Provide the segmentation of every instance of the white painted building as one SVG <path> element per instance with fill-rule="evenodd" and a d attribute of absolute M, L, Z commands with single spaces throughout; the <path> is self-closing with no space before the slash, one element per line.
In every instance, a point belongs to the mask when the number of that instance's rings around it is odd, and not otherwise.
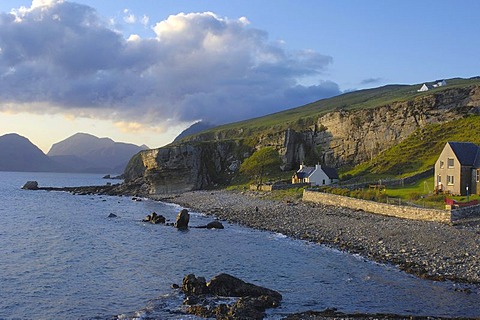
<path fill-rule="evenodd" d="M 301 183 L 309 183 L 313 186 L 317 186 L 328 185 L 335 183 L 339 181 L 338 172 L 333 168 L 322 167 L 322 166 L 318 164 L 314 167 L 309 167 L 304 165 L 300 165 L 299 171 L 296 171 L 292 178 L 292 184 Z"/>
<path fill-rule="evenodd" d="M 444 80 L 438 80 L 432 85 L 425 83 L 421 86 L 421 88 L 416 91 L 418 92 L 424 92 L 434 88 L 445 86 L 447 85 L 446 81 Z"/>

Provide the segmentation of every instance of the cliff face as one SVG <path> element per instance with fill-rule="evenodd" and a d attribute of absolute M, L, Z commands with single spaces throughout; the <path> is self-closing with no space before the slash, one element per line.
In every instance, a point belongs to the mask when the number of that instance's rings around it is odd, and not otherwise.
<path fill-rule="evenodd" d="M 432 123 L 440 123 L 460 118 L 470 114 L 480 114 L 480 87 L 447 90 L 434 94 L 403 102 L 398 102 L 375 108 L 352 111 L 338 110 L 319 117 L 316 124 L 300 132 L 289 130 L 260 137 L 258 148 L 274 145 L 283 157 L 284 167 L 287 171 L 293 169 L 303 162 L 309 163 L 320 162 L 328 166 L 337 167 L 345 165 L 354 165 L 370 159 L 384 150 L 396 145 L 416 130 Z"/>
<path fill-rule="evenodd" d="M 380 107 L 356 110 L 338 110 L 318 117 L 316 123 L 300 131 L 289 129 L 277 132 L 259 133 L 255 148 L 260 149 L 266 146 L 271 146 L 277 149 L 282 157 L 284 170 L 294 170 L 302 163 L 311 164 L 319 162 L 328 166 L 339 167 L 345 165 L 354 165 L 369 159 L 406 138 L 416 130 L 430 123 L 440 123 L 463 117 L 469 114 L 480 114 L 480 89 L 477 85 L 469 87 L 454 88 L 427 95 L 422 95 L 411 100 L 386 104 Z M 141 177 L 148 184 L 150 193 L 169 193 L 208 188 L 218 183 L 227 181 L 240 164 L 254 150 L 241 146 L 241 142 L 235 142 L 218 139 L 222 136 L 221 132 L 216 134 L 215 140 L 199 142 L 197 137 L 196 142 L 186 142 L 154 150 L 143 151 L 127 168 L 126 175 L 127 181 Z"/>
<path fill-rule="evenodd" d="M 141 152 L 131 160 L 125 172 L 126 183 L 142 179 L 146 185 L 148 194 L 168 194 L 208 188 L 223 182 L 238 169 L 239 162 L 236 156 L 239 149 L 239 144 L 231 141 L 220 141 L 209 143 L 193 143 L 167 146 L 159 149 L 149 150 Z"/>

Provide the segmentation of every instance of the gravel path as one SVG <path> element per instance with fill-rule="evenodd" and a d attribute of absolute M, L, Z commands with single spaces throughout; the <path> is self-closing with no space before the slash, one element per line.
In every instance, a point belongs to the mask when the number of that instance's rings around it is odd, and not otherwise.
<path fill-rule="evenodd" d="M 452 280 L 457 282 L 480 283 L 480 223 L 474 221 L 456 226 L 451 226 L 439 223 L 408 220 L 389 217 L 343 208 L 303 202 L 291 203 L 264 199 L 260 193 L 223 191 L 202 191 L 188 192 L 165 199 L 156 199 L 172 202 L 194 211 L 216 216 L 220 219 L 241 224 L 249 227 L 281 233 L 291 237 L 320 243 L 363 256 L 374 261 L 394 264 L 403 270 L 421 277 L 437 280 Z"/>

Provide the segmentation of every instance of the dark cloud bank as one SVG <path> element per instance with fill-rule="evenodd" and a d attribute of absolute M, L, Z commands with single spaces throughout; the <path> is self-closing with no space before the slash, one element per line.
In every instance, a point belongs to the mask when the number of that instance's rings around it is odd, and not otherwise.
<path fill-rule="evenodd" d="M 210 13 L 178 14 L 154 25 L 151 39 L 132 35 L 127 39 L 91 7 L 56 0 L 47 5 L 34 5 L 7 13 L 0 13 L 0 110 L 6 108 L 38 112 L 50 111 L 101 117 L 119 121 L 133 121 L 147 124 L 167 122 L 189 122 L 201 119 L 216 123 L 228 122 L 263 115 L 335 95 L 340 93 L 338 85 L 330 81 L 319 81 L 316 85 L 306 86 L 300 84 L 300 79 L 318 76 L 332 63 L 332 58 L 312 51 L 289 52 L 279 43 L 270 42 L 266 32 L 249 27 L 247 19 L 229 20 Z"/>

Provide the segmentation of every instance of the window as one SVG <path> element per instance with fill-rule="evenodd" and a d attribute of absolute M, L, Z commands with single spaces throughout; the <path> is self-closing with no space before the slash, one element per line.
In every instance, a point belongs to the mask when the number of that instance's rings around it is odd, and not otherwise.
<path fill-rule="evenodd" d="M 454 168 L 454 158 L 448 158 L 448 168 Z"/>
<path fill-rule="evenodd" d="M 444 161 L 440 160 L 440 168 L 443 169 L 444 167 Z"/>
<path fill-rule="evenodd" d="M 451 176 L 447 175 L 447 184 L 449 185 L 453 185 L 454 183 L 454 176 Z"/>

